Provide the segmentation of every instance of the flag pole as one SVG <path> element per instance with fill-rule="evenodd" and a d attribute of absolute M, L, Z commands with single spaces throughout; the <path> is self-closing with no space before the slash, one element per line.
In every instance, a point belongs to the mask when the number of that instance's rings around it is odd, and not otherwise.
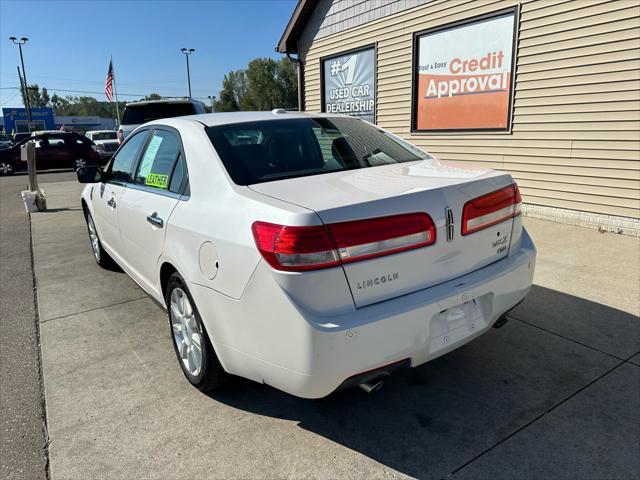
<path fill-rule="evenodd" d="M 116 102 L 116 109 L 117 123 L 117 127 L 121 126 L 120 125 L 120 124 L 119 104 L 118 100 L 116 84 L 115 75 L 115 68 L 113 68 L 112 60 L 112 56 L 110 60 L 113 70 L 113 86 L 114 94 Z"/>

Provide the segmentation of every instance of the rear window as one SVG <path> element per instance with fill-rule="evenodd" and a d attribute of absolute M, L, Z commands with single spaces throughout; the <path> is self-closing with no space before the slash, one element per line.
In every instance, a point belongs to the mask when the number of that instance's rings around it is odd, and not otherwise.
<path fill-rule="evenodd" d="M 133 105 L 127 106 L 123 115 L 122 124 L 141 124 L 150 121 L 165 118 L 176 117 L 190 115 L 197 113 L 193 104 L 188 102 L 180 103 L 167 103 L 159 102 L 149 104 Z"/>
<path fill-rule="evenodd" d="M 409 144 L 399 140 L 374 126 L 357 119 L 345 118 L 300 118 L 250 122 L 208 127 L 207 133 L 231 178 L 237 185 L 246 185 L 289 178 L 408 162 L 433 158 Z"/>

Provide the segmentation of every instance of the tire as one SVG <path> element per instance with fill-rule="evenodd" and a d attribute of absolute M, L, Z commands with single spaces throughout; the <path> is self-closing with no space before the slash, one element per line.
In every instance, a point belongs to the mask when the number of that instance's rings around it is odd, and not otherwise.
<path fill-rule="evenodd" d="M 80 158 L 78 158 L 73 161 L 74 170 L 75 168 L 76 170 L 87 165 L 87 163 L 84 159 Z"/>
<path fill-rule="evenodd" d="M 85 218 L 89 235 L 92 250 L 96 261 L 99 266 L 106 269 L 111 269 L 115 263 L 108 253 L 103 248 L 98 235 L 91 213 L 87 210 L 85 213 Z"/>
<path fill-rule="evenodd" d="M 12 163 L 4 161 L 0 161 L 0 175 L 13 175 L 15 169 Z"/>
<path fill-rule="evenodd" d="M 209 392 L 218 388 L 226 382 L 228 376 L 219 361 L 211 344 L 210 340 L 193 299 L 182 277 L 177 273 L 173 273 L 168 281 L 165 293 L 171 339 L 180 366 L 185 376 L 192 385 L 202 392 Z"/>

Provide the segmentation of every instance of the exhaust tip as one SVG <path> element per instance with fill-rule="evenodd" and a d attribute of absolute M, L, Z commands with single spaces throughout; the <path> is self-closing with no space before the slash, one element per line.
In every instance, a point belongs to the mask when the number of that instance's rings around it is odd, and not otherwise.
<path fill-rule="evenodd" d="M 359 384 L 359 387 L 367 393 L 370 394 L 375 392 L 379 390 L 384 385 L 384 381 L 380 380 L 376 381 L 370 382 L 366 382 Z"/>
<path fill-rule="evenodd" d="M 493 328 L 497 328 L 496 329 L 500 328 L 506 324 L 509 320 L 509 319 L 506 314 L 501 317 L 494 323 Z"/>

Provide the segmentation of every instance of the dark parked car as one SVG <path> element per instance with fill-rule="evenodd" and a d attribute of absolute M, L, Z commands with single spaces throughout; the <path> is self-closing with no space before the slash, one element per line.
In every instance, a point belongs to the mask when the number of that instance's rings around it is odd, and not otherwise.
<path fill-rule="evenodd" d="M 126 105 L 120 126 L 117 132 L 119 142 L 121 142 L 137 127 L 147 122 L 163 118 L 169 118 L 206 113 L 206 107 L 202 102 L 189 98 L 187 99 L 171 99 L 133 102 Z"/>
<path fill-rule="evenodd" d="M 27 138 L 29 138 L 32 136 L 31 132 L 23 132 L 19 133 L 16 133 L 13 137 L 13 143 L 16 144 L 22 141 Z"/>
<path fill-rule="evenodd" d="M 46 133 L 25 138 L 8 149 L 0 150 L 0 174 L 5 175 L 11 174 L 15 171 L 27 169 L 26 162 L 21 161 L 21 147 L 28 141 L 34 141 L 36 148 L 36 164 L 38 170 L 54 168 L 63 168 L 70 167 L 77 168 L 87 165 L 100 163 L 100 157 L 93 142 L 87 138 L 78 134 L 62 132 L 58 133 Z"/>

